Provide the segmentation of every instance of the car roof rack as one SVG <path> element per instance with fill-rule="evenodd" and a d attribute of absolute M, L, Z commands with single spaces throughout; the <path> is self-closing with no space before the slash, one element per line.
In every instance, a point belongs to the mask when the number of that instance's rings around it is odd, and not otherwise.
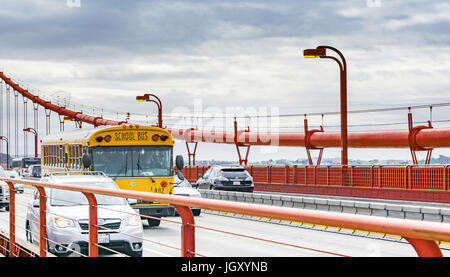
<path fill-rule="evenodd" d="M 84 175 L 85 176 L 103 176 L 107 177 L 107 176 L 104 172 L 100 171 L 68 171 L 66 172 L 53 172 L 47 173 L 43 175 L 44 177 L 63 176 Z"/>
<path fill-rule="evenodd" d="M 223 164 L 219 165 L 214 165 L 220 167 L 235 168 L 244 168 L 244 166 L 237 164 Z"/>

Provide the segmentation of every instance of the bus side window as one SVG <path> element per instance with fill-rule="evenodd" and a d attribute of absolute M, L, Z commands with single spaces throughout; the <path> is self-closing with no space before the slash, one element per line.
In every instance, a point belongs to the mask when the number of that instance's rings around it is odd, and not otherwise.
<path fill-rule="evenodd" d="M 76 167 L 76 163 L 75 163 L 76 161 L 75 156 L 76 158 L 75 149 L 75 145 L 71 145 L 70 154 L 70 168 L 74 168 Z"/>
<path fill-rule="evenodd" d="M 74 155 L 73 152 L 73 146 L 71 145 L 69 145 L 68 163 L 68 167 L 71 168 L 73 168 L 73 163 L 72 163 Z"/>
<path fill-rule="evenodd" d="M 58 150 L 58 167 L 63 167 L 63 145 L 59 145 Z"/>
<path fill-rule="evenodd" d="M 50 150 L 49 148 L 50 151 L 49 156 L 49 162 L 50 166 L 54 166 L 54 146 L 49 146 Z"/>
<path fill-rule="evenodd" d="M 73 158 L 74 168 L 78 169 L 79 168 L 78 159 L 78 145 L 73 145 L 73 150 L 74 154 Z"/>
<path fill-rule="evenodd" d="M 46 146 L 43 146 L 41 152 L 41 156 L 43 159 L 43 165 L 46 165 Z"/>
<path fill-rule="evenodd" d="M 79 149 L 78 145 L 74 145 L 74 151 L 75 155 L 74 156 L 75 168 L 78 169 L 79 169 L 79 155 L 80 157 Z"/>
<path fill-rule="evenodd" d="M 57 165 L 57 146 L 55 146 L 57 145 L 53 146 L 53 166 L 56 167 Z"/>
<path fill-rule="evenodd" d="M 78 163 L 79 169 L 82 169 L 82 157 L 83 153 L 81 152 L 83 152 L 82 149 L 82 145 L 78 145 Z"/>
<path fill-rule="evenodd" d="M 47 144 L 45 147 L 45 163 L 44 161 L 45 165 L 48 165 L 48 148 L 49 148 Z"/>
<path fill-rule="evenodd" d="M 63 168 L 65 168 L 65 169 L 69 167 L 70 167 L 69 151 L 70 151 L 69 145 L 63 145 Z"/>
<path fill-rule="evenodd" d="M 48 146 L 44 146 L 44 165 L 47 165 L 48 163 Z"/>

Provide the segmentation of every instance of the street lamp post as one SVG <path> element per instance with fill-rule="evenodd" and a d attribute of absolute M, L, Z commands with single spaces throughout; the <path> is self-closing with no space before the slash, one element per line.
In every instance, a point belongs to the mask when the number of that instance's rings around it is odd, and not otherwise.
<path fill-rule="evenodd" d="M 327 46 L 319 46 L 315 49 L 304 49 L 304 58 L 326 58 L 331 59 L 337 62 L 339 66 L 340 70 L 340 104 L 341 126 L 341 144 L 342 148 L 341 157 L 341 164 L 347 167 L 348 163 L 348 148 L 347 125 L 347 80 L 346 61 L 343 55 L 340 51 L 333 47 Z M 326 51 L 327 49 L 331 50 L 337 53 L 341 57 L 342 62 L 335 57 L 326 55 Z"/>
<path fill-rule="evenodd" d="M 1 136 L 0 135 L 0 140 L 2 140 L 6 141 L 6 156 L 7 154 L 6 161 L 7 165 L 6 168 L 9 169 L 9 142 L 7 137 Z"/>
<path fill-rule="evenodd" d="M 158 125 L 161 129 L 163 127 L 162 124 L 162 103 L 161 101 L 156 95 L 152 94 L 145 94 L 142 96 L 136 96 L 136 100 L 139 101 L 141 101 L 152 102 L 156 104 L 158 108 Z M 151 99 L 151 97 L 155 98 L 156 99 Z"/>
<path fill-rule="evenodd" d="M 32 128 L 27 128 L 22 130 L 25 132 L 30 132 L 34 134 L 35 140 L 35 157 L 38 157 L 38 146 L 37 148 L 38 142 L 38 135 L 36 130 Z"/>

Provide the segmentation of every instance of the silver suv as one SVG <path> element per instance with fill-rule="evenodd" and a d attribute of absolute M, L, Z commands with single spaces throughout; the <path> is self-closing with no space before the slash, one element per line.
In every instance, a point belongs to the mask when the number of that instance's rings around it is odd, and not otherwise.
<path fill-rule="evenodd" d="M 89 214 L 87 198 L 80 192 L 46 188 L 47 202 L 46 212 L 47 217 L 46 224 L 47 228 L 48 250 L 58 256 L 69 255 L 73 256 L 88 253 L 89 229 Z M 95 195 L 98 203 L 98 234 L 99 252 L 105 252 L 102 246 L 134 257 L 141 257 L 143 249 L 143 226 L 139 215 L 135 212 L 124 198 L 101 195 Z M 114 181 L 101 172 L 92 172 L 88 173 L 73 173 L 51 174 L 44 177 L 41 181 L 54 183 L 87 186 L 120 190 Z M 36 189 L 28 205 L 26 224 L 26 230 L 27 240 L 33 243 L 39 240 L 39 194 Z"/>

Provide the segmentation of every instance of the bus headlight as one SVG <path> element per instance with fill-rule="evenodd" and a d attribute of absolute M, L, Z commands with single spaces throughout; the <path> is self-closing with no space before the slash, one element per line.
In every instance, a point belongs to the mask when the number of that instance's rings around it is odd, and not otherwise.
<path fill-rule="evenodd" d="M 125 225 L 130 226 L 136 226 L 142 224 L 141 220 L 139 216 L 131 216 L 127 218 L 126 218 L 124 222 L 125 222 Z"/>
<path fill-rule="evenodd" d="M 75 224 L 72 220 L 61 217 L 54 217 L 54 222 L 56 226 L 60 228 L 73 227 L 75 226 Z"/>

